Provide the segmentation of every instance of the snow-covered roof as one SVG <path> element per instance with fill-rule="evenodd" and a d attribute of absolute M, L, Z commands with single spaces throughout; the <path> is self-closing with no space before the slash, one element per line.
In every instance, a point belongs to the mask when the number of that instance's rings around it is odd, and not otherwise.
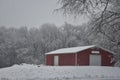
<path fill-rule="evenodd" d="M 46 56 L 48 54 L 62 54 L 65 53 L 63 54 L 70 53 L 77 53 L 77 52 L 85 50 L 90 48 L 95 47 L 95 45 L 91 45 L 89 46 L 83 46 L 77 47 L 65 48 L 60 49 L 46 53 L 45 52 Z"/>

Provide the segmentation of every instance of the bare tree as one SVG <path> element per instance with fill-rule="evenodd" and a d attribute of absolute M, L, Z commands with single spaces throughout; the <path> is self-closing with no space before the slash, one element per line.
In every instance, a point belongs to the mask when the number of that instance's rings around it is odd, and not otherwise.
<path fill-rule="evenodd" d="M 119 54 L 120 50 L 120 38 L 119 40 L 120 34 L 120 26 L 119 28 L 120 24 L 120 0 L 59 0 L 59 3 L 63 6 L 57 10 L 59 10 L 63 11 L 63 14 L 68 15 L 79 16 L 83 15 L 87 15 L 90 19 L 91 20 L 90 23 L 91 23 L 90 26 L 89 34 L 91 33 L 95 33 L 97 35 L 103 36 L 101 37 L 105 39 L 104 42 L 105 40 L 104 44 L 105 43 L 107 39 L 108 44 L 112 43 L 112 45 L 115 45 L 113 46 L 117 48 L 112 51 L 115 51 L 117 54 L 118 52 L 116 60 L 120 60 Z"/>
<path fill-rule="evenodd" d="M 120 3 L 119 5 L 120 1 L 118 0 L 59 0 L 59 3 L 63 6 L 57 10 L 62 10 L 63 12 L 63 14 L 70 15 L 68 14 L 76 16 L 85 15 L 90 16 L 90 17 L 92 21 L 91 21 L 93 26 L 92 31 L 93 33 L 93 30 L 99 32 L 103 33 L 106 36 L 113 41 L 105 32 L 104 30 L 103 32 L 103 27 L 106 28 L 106 26 L 113 27 L 113 31 L 114 30 L 115 30 L 114 28 L 117 28 L 115 26 L 120 24 L 119 19 L 120 21 L 120 11 L 119 13 L 120 7 Z M 118 29 L 120 28 L 116 29 L 117 30 L 120 30 Z"/>

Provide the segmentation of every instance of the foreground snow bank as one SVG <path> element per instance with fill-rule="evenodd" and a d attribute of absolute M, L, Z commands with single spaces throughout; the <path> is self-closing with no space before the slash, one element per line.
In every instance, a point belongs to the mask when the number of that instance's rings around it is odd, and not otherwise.
<path fill-rule="evenodd" d="M 119 80 L 120 78 L 120 68 L 116 67 L 108 67 L 92 66 L 40 66 L 40 64 L 38 68 L 38 65 L 32 65 L 24 64 L 22 65 L 15 65 L 11 67 L 5 68 L 0 69 L 0 80 L 74 80 L 72 79 L 77 80 L 81 79 L 83 80 L 87 80 L 87 78 L 92 79 L 90 78 L 94 79 L 92 78 L 99 78 L 97 79 L 102 78 L 110 78 L 114 79 L 114 78 Z"/>

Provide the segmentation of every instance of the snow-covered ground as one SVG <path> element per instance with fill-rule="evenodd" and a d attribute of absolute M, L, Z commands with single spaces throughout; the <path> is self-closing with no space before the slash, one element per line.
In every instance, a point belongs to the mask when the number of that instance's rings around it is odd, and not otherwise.
<path fill-rule="evenodd" d="M 25 64 L 21 65 L 15 65 L 11 67 L 5 68 L 1 68 L 0 71 L 0 80 L 120 80 L 120 68 L 116 67 L 108 67 L 92 66 L 42 66 L 38 67 L 37 65 L 32 65 Z"/>

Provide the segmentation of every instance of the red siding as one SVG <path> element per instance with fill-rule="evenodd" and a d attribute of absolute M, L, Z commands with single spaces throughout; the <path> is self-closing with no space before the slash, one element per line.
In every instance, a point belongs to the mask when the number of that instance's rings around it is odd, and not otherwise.
<path fill-rule="evenodd" d="M 78 55 L 77 60 L 77 64 L 80 65 L 89 65 L 89 57 L 91 53 L 91 51 L 100 51 L 100 54 L 98 55 L 101 55 L 101 66 L 112 66 L 113 64 L 112 62 L 111 64 L 112 57 L 113 59 L 113 54 L 110 53 L 106 51 L 99 48 L 91 48 L 93 49 L 89 49 L 79 52 L 78 51 L 77 57 Z"/>
<path fill-rule="evenodd" d="M 53 61 L 54 57 L 53 55 L 46 55 L 46 64 L 49 65 L 53 65 L 53 64 L 54 59 Z"/>
<path fill-rule="evenodd" d="M 91 53 L 91 51 L 100 51 L 100 54 L 98 55 L 101 55 L 101 63 L 102 65 L 100 66 L 111 66 L 114 64 L 112 63 L 111 62 L 112 57 L 113 59 L 113 54 L 110 53 L 102 49 L 98 48 L 89 48 L 91 49 L 87 49 L 83 51 L 78 52 L 77 55 L 77 65 L 83 66 L 88 65 L 89 65 L 89 61 L 90 63 L 89 58 L 89 57 Z M 49 65 L 54 65 L 54 56 L 57 55 L 59 56 L 59 65 L 62 66 L 75 66 L 76 64 L 76 63 L 75 59 L 76 61 L 75 56 L 77 54 L 73 53 L 69 53 L 71 54 L 52 54 L 46 55 L 46 64 Z"/>
<path fill-rule="evenodd" d="M 75 65 L 75 54 L 50 54 L 52 55 L 47 55 L 46 58 L 46 64 L 48 65 L 52 65 L 53 67 L 54 63 L 54 56 L 58 55 L 59 57 L 59 66 L 66 66 Z"/>
<path fill-rule="evenodd" d="M 85 65 L 89 65 L 89 55 L 90 51 L 88 50 L 83 50 L 85 51 L 78 52 L 77 57 L 77 65 L 82 65 L 80 66 Z"/>
<path fill-rule="evenodd" d="M 102 66 L 112 66 L 114 64 L 112 63 L 111 62 L 111 61 L 113 57 L 114 56 L 110 53 L 101 49 L 100 48 L 100 52 L 102 57 Z"/>
<path fill-rule="evenodd" d="M 75 65 L 75 54 L 60 54 L 59 57 L 59 65 L 62 66 L 64 65 L 65 66 Z"/>

